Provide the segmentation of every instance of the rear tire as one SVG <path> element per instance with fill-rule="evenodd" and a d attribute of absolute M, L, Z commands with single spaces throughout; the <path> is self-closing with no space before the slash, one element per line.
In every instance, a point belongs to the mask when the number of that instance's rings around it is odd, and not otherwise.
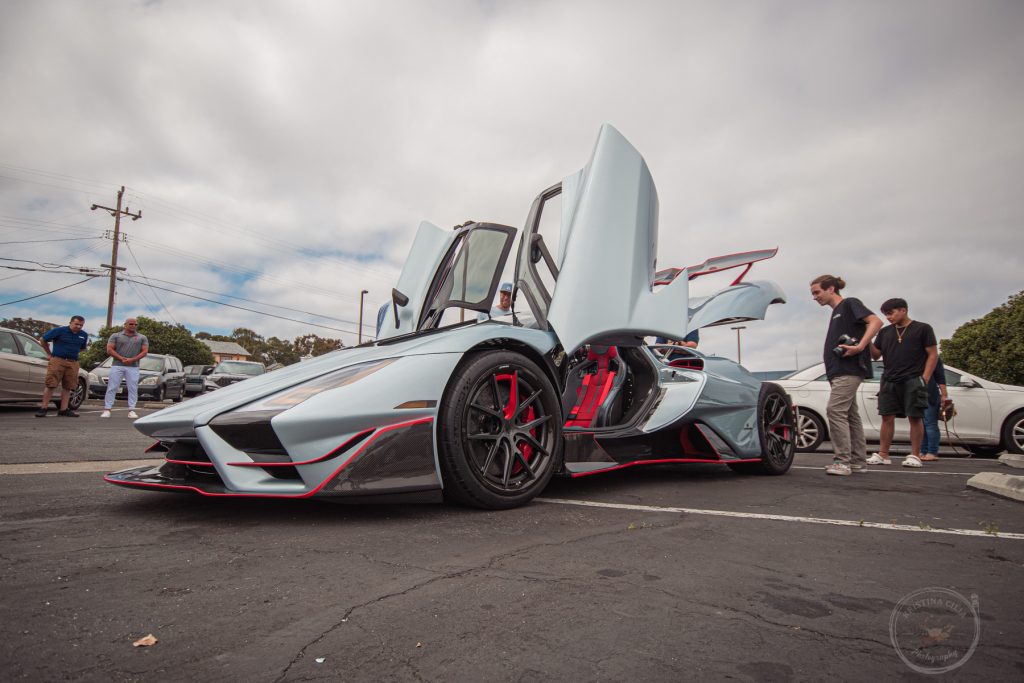
<path fill-rule="evenodd" d="M 785 474 L 790 468 L 794 460 L 796 435 L 792 406 L 788 394 L 778 385 L 771 383 L 764 383 L 761 388 L 757 410 L 757 422 L 762 455 L 759 463 L 737 463 L 728 465 L 736 472 L 778 475 Z"/>
<path fill-rule="evenodd" d="M 560 464 L 562 447 L 562 417 L 559 397 L 547 375 L 533 362 L 521 354 L 510 351 L 491 351 L 468 356 L 456 369 L 443 398 L 438 427 L 439 457 L 446 498 L 462 504 L 487 509 L 508 509 L 526 504 L 543 490 Z"/>
<path fill-rule="evenodd" d="M 1024 411 L 1019 411 L 1008 418 L 1004 424 L 1002 431 L 1002 446 L 1008 452 L 1014 454 L 1020 454 L 1024 453 Z"/>

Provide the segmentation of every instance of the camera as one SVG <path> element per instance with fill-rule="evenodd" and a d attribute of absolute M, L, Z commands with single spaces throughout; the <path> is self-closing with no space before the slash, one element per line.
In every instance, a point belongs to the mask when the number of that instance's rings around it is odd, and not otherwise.
<path fill-rule="evenodd" d="M 832 353 L 837 357 L 843 357 L 846 351 L 841 345 L 853 346 L 857 344 L 858 340 L 846 334 L 842 334 L 837 340 L 839 345 L 832 349 Z"/>

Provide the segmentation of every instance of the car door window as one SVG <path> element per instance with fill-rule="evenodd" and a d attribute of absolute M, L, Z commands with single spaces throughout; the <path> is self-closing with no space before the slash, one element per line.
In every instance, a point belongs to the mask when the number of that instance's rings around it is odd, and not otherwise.
<path fill-rule="evenodd" d="M 40 344 L 28 337 L 22 337 L 21 339 L 22 345 L 27 356 L 44 360 L 48 360 L 49 356 Z"/>
<path fill-rule="evenodd" d="M 14 354 L 18 354 L 19 352 L 13 336 L 10 332 L 0 331 L 0 352 Z"/>

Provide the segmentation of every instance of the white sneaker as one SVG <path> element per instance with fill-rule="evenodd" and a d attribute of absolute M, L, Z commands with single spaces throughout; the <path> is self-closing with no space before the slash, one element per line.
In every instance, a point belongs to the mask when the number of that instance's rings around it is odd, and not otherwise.
<path fill-rule="evenodd" d="M 879 453 L 876 452 L 866 459 L 866 463 L 872 465 L 891 465 L 892 463 L 891 459 L 882 457 Z"/>
<path fill-rule="evenodd" d="M 137 419 L 138 417 L 137 413 L 133 410 L 128 411 L 128 417 L 131 419 Z"/>
<path fill-rule="evenodd" d="M 906 456 L 902 464 L 904 467 L 921 468 L 923 464 L 919 457 L 915 455 L 911 454 L 911 455 Z"/>
<path fill-rule="evenodd" d="M 109 410 L 105 410 L 101 413 L 100 417 L 103 418 L 110 418 L 111 416 L 111 411 Z"/>

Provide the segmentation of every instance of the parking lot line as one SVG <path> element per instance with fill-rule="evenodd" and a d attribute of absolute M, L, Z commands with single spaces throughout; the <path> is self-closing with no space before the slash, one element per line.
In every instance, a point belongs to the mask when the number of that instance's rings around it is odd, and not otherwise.
<path fill-rule="evenodd" d="M 871 528 L 898 531 L 904 531 L 1018 540 L 1024 540 L 1024 533 L 992 532 L 970 529 L 953 529 L 933 528 L 927 525 L 919 526 L 836 519 L 716 510 L 599 502 L 567 499 L 537 498 L 536 502 L 554 504 L 659 513 L 684 513 L 700 515 L 802 523 Z"/>

